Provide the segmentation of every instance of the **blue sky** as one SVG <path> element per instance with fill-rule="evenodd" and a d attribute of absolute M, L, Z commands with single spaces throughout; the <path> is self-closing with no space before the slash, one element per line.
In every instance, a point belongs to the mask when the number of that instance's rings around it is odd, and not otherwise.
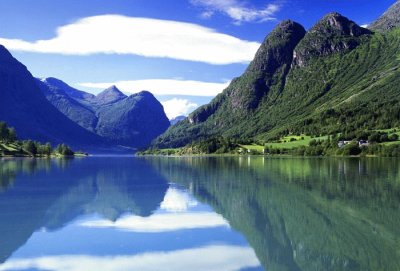
<path fill-rule="evenodd" d="M 60 1 L 48 0 L 0 0 L 0 43 L 6 46 L 18 60 L 25 64 L 35 77 L 56 77 L 77 88 L 96 93 L 112 84 L 116 84 L 120 89 L 129 94 L 145 89 L 152 91 L 164 105 L 169 117 L 188 113 L 198 106 L 209 101 L 228 84 L 231 79 L 238 76 L 244 71 L 259 45 L 265 37 L 281 20 L 290 19 L 297 21 L 308 29 L 324 15 L 329 12 L 336 11 L 348 17 L 361 25 L 367 24 L 378 18 L 395 0 L 370 1 L 362 0 L 252 0 L 76 0 Z"/>

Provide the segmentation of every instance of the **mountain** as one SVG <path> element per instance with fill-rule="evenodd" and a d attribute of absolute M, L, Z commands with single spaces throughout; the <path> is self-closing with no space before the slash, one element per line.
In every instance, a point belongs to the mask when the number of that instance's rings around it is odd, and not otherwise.
<path fill-rule="evenodd" d="M 182 115 L 178 116 L 170 120 L 170 124 L 173 125 L 174 125 L 182 120 L 183 120 L 187 117 L 185 116 Z"/>
<path fill-rule="evenodd" d="M 47 100 L 36 84 L 35 80 L 31 74 L 24 65 L 19 62 L 8 52 L 6 48 L 0 45 L 0 120 L 5 122 L 10 126 L 15 128 L 18 132 L 18 137 L 22 139 L 31 139 L 43 142 L 50 142 L 53 144 L 58 144 L 64 142 L 75 148 L 81 148 L 86 149 L 95 146 L 104 146 L 104 141 L 98 136 L 86 130 L 66 117 L 61 113 L 51 104 Z"/>
<path fill-rule="evenodd" d="M 210 102 L 191 113 L 188 118 L 169 128 L 166 133 L 157 138 L 153 144 L 157 147 L 180 147 L 194 141 L 216 136 L 267 141 L 292 133 L 302 133 L 311 135 L 345 133 L 369 129 L 380 129 L 400 126 L 400 87 L 399 56 L 400 30 L 396 27 L 384 33 L 376 32 L 360 27 L 356 23 L 337 13 L 329 13 L 306 32 L 302 26 L 292 21 L 285 21 L 279 24 L 266 38 L 247 69 L 242 76 L 235 78 L 227 88 Z M 398 7 L 398 3 L 385 14 L 387 24 L 395 26 L 400 14 L 390 11 Z"/>
<path fill-rule="evenodd" d="M 121 145 L 138 148 L 148 146 L 152 140 L 164 132 L 169 126 L 169 122 L 159 101 L 150 93 L 145 91 L 129 96 L 124 95 L 115 85 L 103 91 L 96 96 L 73 88 L 60 80 L 52 78 L 41 79 L 36 81 L 48 100 L 61 112 L 70 119 L 89 131 L 93 132 L 105 139 L 112 144 Z"/>
<path fill-rule="evenodd" d="M 293 64 L 303 67 L 307 64 L 307 62 L 317 57 L 324 56 L 328 56 L 334 53 L 338 53 L 354 49 L 359 45 L 361 41 L 360 37 L 367 34 L 371 34 L 371 31 L 361 27 L 336 12 L 328 14 L 308 31 L 304 38 L 299 42 L 294 51 L 294 57 Z"/>
<path fill-rule="evenodd" d="M 97 119 L 94 110 L 87 106 L 82 103 L 83 101 L 95 99 L 95 95 L 89 96 L 79 91 L 72 88 L 60 80 L 53 78 L 47 78 L 43 80 L 37 80 L 37 84 L 42 91 L 46 97 L 49 102 L 53 105 L 62 113 L 70 119 L 84 128 L 92 132 L 95 132 L 95 127 L 97 123 Z"/>
<path fill-rule="evenodd" d="M 111 104 L 107 104 L 101 107 L 96 111 L 98 116 L 98 122 L 96 128 L 96 133 L 119 144 L 137 147 L 145 147 L 149 145 L 154 138 L 165 132 L 169 125 L 169 121 L 165 114 L 161 104 L 150 92 L 142 91 Z"/>
<path fill-rule="evenodd" d="M 69 96 L 75 99 L 83 100 L 87 100 L 94 99 L 95 95 L 84 92 L 76 89 L 70 86 L 64 82 L 56 78 L 50 77 L 46 78 L 41 81 L 46 84 L 50 89 L 58 90 L 62 90 Z"/>
<path fill-rule="evenodd" d="M 380 31 L 384 32 L 400 26 L 400 15 L 399 17 L 400 11 L 400 1 L 398 1 L 390 7 L 381 17 L 369 26 L 370 29 L 376 31 Z"/>

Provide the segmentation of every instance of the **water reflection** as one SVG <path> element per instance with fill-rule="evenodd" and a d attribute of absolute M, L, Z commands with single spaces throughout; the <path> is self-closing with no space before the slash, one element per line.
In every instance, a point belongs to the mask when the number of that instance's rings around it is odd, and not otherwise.
<path fill-rule="evenodd" d="M 1 261 L 0 270 L 224 270 L 228 271 L 241 270 L 261 270 L 260 263 L 253 250 L 239 233 L 232 231 L 227 221 L 208 206 L 200 203 L 190 195 L 187 189 L 172 184 L 145 159 L 121 158 L 89 158 L 60 164 L 58 160 L 10 160 L 6 162 L 20 165 L 14 172 L 14 182 L 0 196 L 0 233 L 0 249 Z M 20 170 L 25 167 L 28 162 L 30 171 Z M 50 161 L 47 167 L 40 166 Z"/>
<path fill-rule="evenodd" d="M 144 161 L 137 161 L 132 164 L 129 160 L 107 159 L 88 159 L 84 161 L 53 160 L 15 159 L 0 162 L 1 173 L 6 172 L 5 177 L 1 175 L 2 181 L 9 176 L 13 176 L 13 183 L 11 187 L 8 181 L 3 188 L 7 191 L 0 194 L 0 230 L 2 234 L 0 238 L 0 262 L 4 262 L 12 253 L 28 240 L 32 233 L 44 227 L 48 230 L 58 230 L 76 218 L 82 215 L 95 213 L 114 221 L 123 214 L 128 212 L 143 216 L 149 216 L 160 204 L 168 187 L 167 182 Z"/>
<path fill-rule="evenodd" d="M 93 158 L 64 161 L 54 160 L 12 159 L 0 161 L 0 178 L 3 189 L 0 194 L 0 270 L 233 270 L 400 270 L 400 167 L 397 159 L 320 159 L 216 158 L 154 158 Z"/>
<path fill-rule="evenodd" d="M 69 271 L 96 270 L 108 271 L 121 270 L 139 270 L 143 271 L 166 270 L 190 270 L 194 271 L 215 270 L 227 271 L 242 270 L 245 268 L 258 267 L 259 263 L 253 251 L 249 248 L 234 246 L 227 246 L 216 245 L 212 246 L 180 250 L 169 252 L 158 252 L 146 253 L 135 255 L 113 256 L 102 256 L 72 255 L 41 257 L 28 259 L 16 260 L 12 260 L 0 267 L 0 270 L 22 270 L 31 269 Z"/>
<path fill-rule="evenodd" d="M 191 188 L 197 199 L 210 205 L 227 219 L 231 226 L 242 233 L 254 249 L 265 270 L 400 270 L 400 179 L 399 160 L 389 159 L 277 159 L 253 158 L 249 161 L 242 158 L 185 158 L 153 159 L 149 160 L 166 178 Z"/>

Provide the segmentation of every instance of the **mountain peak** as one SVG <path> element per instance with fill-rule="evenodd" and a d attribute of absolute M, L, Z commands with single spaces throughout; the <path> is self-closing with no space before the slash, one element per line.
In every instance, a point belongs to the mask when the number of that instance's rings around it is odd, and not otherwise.
<path fill-rule="evenodd" d="M 120 95 L 125 95 L 114 85 L 113 85 L 108 88 L 102 91 L 99 95 L 103 93 L 103 94 L 106 93 L 114 93 Z"/>
<path fill-rule="evenodd" d="M 97 103 L 102 104 L 103 104 L 113 103 L 128 97 L 120 91 L 115 85 L 112 85 L 112 86 L 104 90 L 96 96 L 96 99 Z"/>
<path fill-rule="evenodd" d="M 129 100 L 140 100 L 153 102 L 154 101 L 158 101 L 152 93 L 148 91 L 144 90 L 141 91 L 133 94 L 128 97 Z"/>
<path fill-rule="evenodd" d="M 306 66 L 310 59 L 321 56 L 328 56 L 332 54 L 354 49 L 360 44 L 362 36 L 373 33 L 369 30 L 361 27 L 351 20 L 336 12 L 332 12 L 326 15 L 311 28 L 295 49 L 294 54 L 294 64 L 302 67 Z"/>
<path fill-rule="evenodd" d="M 354 22 L 350 20 L 346 17 L 337 12 L 331 12 L 326 15 L 318 22 L 314 26 L 309 32 L 318 32 L 328 34 L 334 34 L 344 36 L 350 36 L 357 37 L 365 34 L 369 34 L 371 32 L 366 29 L 361 27 Z"/>
<path fill-rule="evenodd" d="M 400 27 L 400 1 L 396 1 L 380 18 L 371 24 L 369 28 L 372 30 L 377 31 L 383 32 L 388 31 L 396 27 Z"/>
<path fill-rule="evenodd" d="M 154 97 L 154 95 L 150 92 L 146 90 L 143 90 L 138 93 L 137 94 L 137 95 L 142 96 Z"/>
<path fill-rule="evenodd" d="M 121 92 L 116 86 L 117 85 L 113 85 L 111 86 L 104 91 L 108 91 L 106 90 L 110 91 Z"/>
<path fill-rule="evenodd" d="M 57 91 L 61 91 L 63 92 L 70 97 L 74 99 L 82 100 L 86 100 L 93 99 L 95 95 L 81 91 L 72 87 L 63 81 L 57 78 L 53 77 L 48 77 L 46 78 L 42 78 L 39 80 L 49 87 L 50 90 Z"/>
<path fill-rule="evenodd" d="M 291 20 L 285 20 L 278 24 L 275 28 L 265 39 L 256 54 L 248 69 L 249 72 L 261 72 L 274 73 L 277 68 L 286 62 L 291 61 L 292 51 L 298 43 L 304 36 L 306 32 L 303 26 Z"/>
<path fill-rule="evenodd" d="M 28 70 L 27 69 L 23 64 L 16 60 L 8 50 L 2 45 L 0 45 L 0 64 L 4 64 L 0 66 L 1 71 L 2 70 L 7 70 L 7 72 L 14 71 Z"/>
<path fill-rule="evenodd" d="M 1 60 L 4 61 L 2 60 L 13 58 L 10 52 L 2 45 L 0 45 L 0 60 Z"/>
<path fill-rule="evenodd" d="M 65 84 L 62 80 L 52 77 L 44 77 L 46 78 L 41 78 L 41 81 L 45 83 L 61 83 Z"/>
<path fill-rule="evenodd" d="M 219 110 L 222 103 L 226 100 L 235 113 L 243 116 L 248 112 L 256 109 L 264 97 L 273 93 L 277 94 L 281 91 L 284 84 L 285 78 L 290 68 L 293 58 L 293 50 L 306 33 L 304 27 L 293 21 L 287 20 L 278 24 L 275 28 L 265 39 L 258 50 L 253 60 L 243 75 L 238 78 L 233 80 L 227 89 L 221 94 L 214 98 L 212 102 L 199 108 L 189 115 L 189 122 L 194 123 L 205 122 L 208 118 Z"/>

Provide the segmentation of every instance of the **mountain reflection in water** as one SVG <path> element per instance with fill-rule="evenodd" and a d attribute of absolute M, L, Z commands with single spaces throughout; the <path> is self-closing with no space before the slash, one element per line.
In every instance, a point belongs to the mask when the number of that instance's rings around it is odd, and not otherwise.
<path fill-rule="evenodd" d="M 157 157 L 131 158 L 103 157 L 67 160 L 59 159 L 4 159 L 0 161 L 0 263 L 0 270 L 84 270 L 195 270 L 400 270 L 400 204 L 400 175 L 399 159 L 326 159 L 221 157 L 217 158 L 196 157 L 176 158 Z"/>

